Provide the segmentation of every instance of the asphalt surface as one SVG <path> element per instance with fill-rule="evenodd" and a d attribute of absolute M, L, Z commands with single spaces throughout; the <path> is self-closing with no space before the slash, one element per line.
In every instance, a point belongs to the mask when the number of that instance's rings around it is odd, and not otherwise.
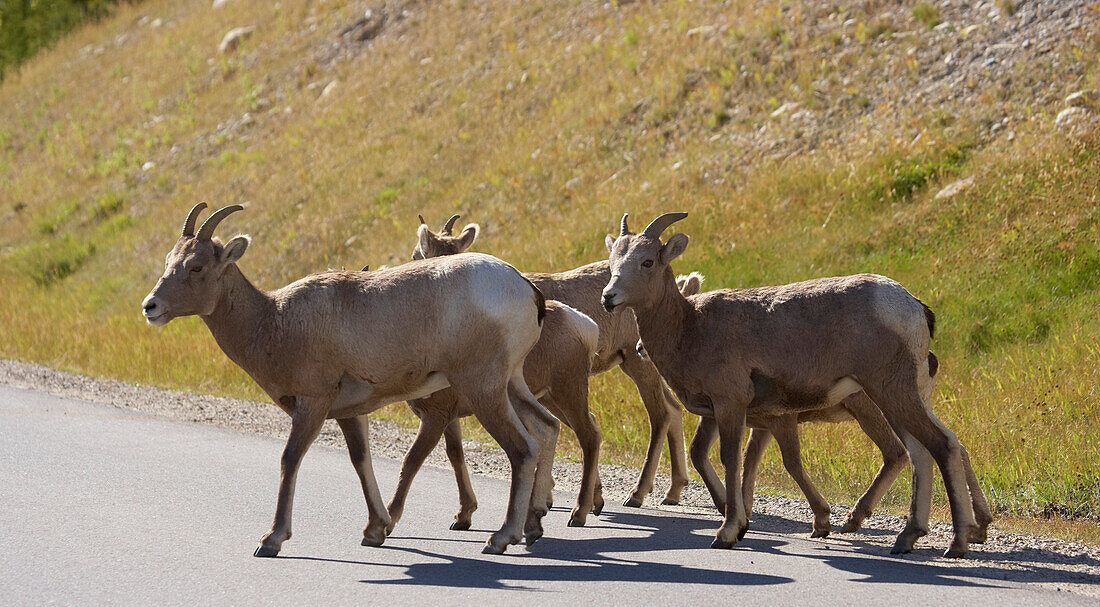
<path fill-rule="evenodd" d="M 480 505 L 472 532 L 447 529 L 458 502 L 450 471 L 425 467 L 418 476 L 399 526 L 381 549 L 358 545 L 367 510 L 354 471 L 343 451 L 314 446 L 303 463 L 296 494 L 293 535 L 275 560 L 250 556 L 274 513 L 281 442 L 269 438 L 144 415 L 125 410 L 0 386 L 0 601 L 7 605 L 76 604 L 352 604 L 496 604 L 536 601 L 540 604 L 689 604 L 723 602 L 740 604 L 924 604 L 1015 605 L 1096 604 L 1095 599 L 1002 579 L 1007 573 L 970 563 L 962 567 L 888 556 L 883 547 L 856 542 L 825 543 L 774 531 L 786 522 L 755 518 L 746 539 L 732 551 L 708 550 L 719 518 L 652 509 L 628 509 L 611 504 L 585 528 L 567 528 L 569 495 L 556 495 L 557 505 L 545 520 L 546 536 L 530 548 L 514 545 L 504 557 L 479 554 L 485 539 L 503 520 L 508 484 L 495 479 L 473 478 Z M 375 467 L 384 497 L 392 494 L 399 463 L 376 458 Z"/>

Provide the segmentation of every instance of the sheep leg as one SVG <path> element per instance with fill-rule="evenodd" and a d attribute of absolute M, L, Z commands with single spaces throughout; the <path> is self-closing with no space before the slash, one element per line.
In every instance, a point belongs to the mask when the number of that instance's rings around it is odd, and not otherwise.
<path fill-rule="evenodd" d="M 928 520 L 931 506 L 933 475 L 933 459 L 927 449 L 911 435 L 906 434 L 901 437 L 908 450 L 908 456 L 912 465 L 912 494 L 908 519 L 906 525 L 896 539 L 891 554 L 910 553 L 917 540 L 928 534 Z"/>
<path fill-rule="evenodd" d="M 682 412 L 671 396 L 666 397 L 666 391 L 659 374 L 649 361 L 641 359 L 635 351 L 624 351 L 620 368 L 635 383 L 648 415 L 650 424 L 650 434 L 645 461 L 638 483 L 628 499 L 623 504 L 628 507 L 640 507 L 653 488 L 657 469 L 660 462 L 662 443 L 668 437 L 672 466 L 672 481 L 664 502 L 671 504 L 678 504 L 681 491 L 687 484 L 687 471 L 684 450 L 682 423 Z"/>
<path fill-rule="evenodd" d="M 452 530 L 468 530 L 472 523 L 472 514 L 478 509 L 478 504 L 469 473 L 465 460 L 462 442 L 462 432 L 460 420 L 455 418 L 444 428 L 444 435 L 446 452 L 455 475 L 459 493 L 460 508 L 450 528 Z"/>
<path fill-rule="evenodd" d="M 702 479 L 712 498 L 713 503 L 720 513 L 725 513 L 725 488 L 709 459 L 709 451 L 711 446 L 718 437 L 718 429 L 714 417 L 701 417 L 697 428 L 690 445 L 690 455 L 692 464 Z"/>
<path fill-rule="evenodd" d="M 385 531 L 386 536 L 391 533 L 402 516 L 407 497 L 414 478 L 428 456 L 438 443 L 449 421 L 448 417 L 427 411 L 414 411 L 419 414 L 420 424 L 414 440 L 403 460 L 396 489 L 388 507 L 390 521 Z M 431 403 L 431 397 L 427 399 L 421 399 L 419 403 Z"/>
<path fill-rule="evenodd" d="M 871 515 L 875 507 L 897 478 L 908 460 L 905 446 L 893 431 L 878 409 L 865 393 L 860 393 L 851 396 L 842 403 L 867 435 L 879 448 L 882 454 L 883 463 L 870 486 L 859 499 L 853 508 L 841 529 L 840 533 L 851 533 L 859 530 L 864 520 Z"/>
<path fill-rule="evenodd" d="M 281 458 L 281 476 L 275 516 L 271 530 L 262 537 L 260 544 L 254 552 L 255 557 L 274 557 L 279 553 L 282 543 L 292 536 L 291 525 L 293 497 L 297 473 L 302 459 L 309 447 L 319 434 L 331 402 L 332 398 L 320 399 L 310 399 L 299 397 L 292 414 L 292 427 Z"/>
<path fill-rule="evenodd" d="M 970 462 L 967 450 L 963 446 L 962 454 L 968 487 L 970 491 L 972 503 L 978 528 L 969 537 L 971 543 L 986 543 L 988 528 L 994 518 L 990 507 L 979 484 Z"/>
<path fill-rule="evenodd" d="M 372 466 L 369 439 L 369 419 L 366 414 L 356 417 L 337 420 L 347 444 L 351 460 L 359 478 L 368 508 L 368 524 L 363 532 L 362 546 L 381 546 L 392 527 L 390 523 L 390 515 L 385 507 Z"/>
<path fill-rule="evenodd" d="M 814 515 L 813 529 L 810 537 L 825 537 L 831 532 L 830 511 L 829 504 L 818 491 L 806 473 L 802 465 L 798 432 L 797 413 L 775 417 L 769 420 L 770 431 L 774 434 L 780 449 L 785 469 L 796 482 L 805 496 Z"/>
<path fill-rule="evenodd" d="M 573 430 L 577 437 L 582 453 L 582 478 L 576 505 L 567 524 L 571 527 L 584 527 L 589 512 L 594 512 L 597 488 L 599 484 L 598 465 L 601 436 L 593 415 L 588 411 L 587 390 L 587 375 L 579 381 L 559 382 L 550 393 L 541 399 L 548 409 L 556 411 L 563 422 Z M 602 510 L 602 496 L 599 497 Z"/>
<path fill-rule="evenodd" d="M 671 463 L 671 479 L 669 489 L 661 505 L 679 505 L 682 491 L 687 487 L 689 480 L 686 458 L 685 437 L 683 426 L 683 410 L 679 402 L 676 398 L 662 381 L 661 387 L 668 414 L 669 423 L 666 433 Z"/>
<path fill-rule="evenodd" d="M 539 450 L 539 446 L 527 431 L 510 403 L 504 385 L 497 390 L 485 389 L 480 378 L 473 379 L 466 388 L 455 378 L 450 378 L 453 388 L 468 398 L 475 416 L 492 438 L 497 441 L 508 457 L 511 468 L 511 485 L 506 519 L 501 529 L 492 534 L 483 550 L 487 554 L 503 554 L 509 545 L 518 543 L 522 537 L 525 517 L 530 507 Z"/>
<path fill-rule="evenodd" d="M 740 446 L 744 432 L 745 406 L 727 407 L 720 411 L 716 404 L 715 409 L 719 433 L 719 450 L 722 462 L 725 468 L 726 484 L 726 507 L 724 521 L 711 545 L 712 548 L 731 548 L 744 537 L 748 527 L 748 523 L 745 513 L 740 484 Z"/>
<path fill-rule="evenodd" d="M 746 517 L 751 519 L 754 497 L 754 488 L 758 469 L 764 455 L 766 448 L 771 441 L 772 435 L 771 431 L 761 428 L 751 428 L 748 442 L 745 448 L 743 457 L 742 492 Z"/>
<path fill-rule="evenodd" d="M 537 463 L 529 510 L 524 530 L 525 542 L 529 546 L 543 536 L 541 520 L 548 512 L 552 499 L 553 482 L 552 469 L 557 439 L 560 427 L 559 421 L 542 406 L 530 391 L 524 379 L 521 368 L 510 378 L 508 394 L 516 413 L 524 426 L 537 444 Z"/>
<path fill-rule="evenodd" d="M 978 530 L 967 482 L 962 447 L 956 436 L 935 417 L 929 405 L 922 400 L 914 377 L 892 379 L 875 385 L 875 391 L 866 386 L 869 395 L 881 407 L 891 425 L 898 435 L 909 434 L 928 450 L 939 466 L 947 490 L 954 531 L 952 542 L 944 556 L 950 558 L 960 558 L 966 554 L 969 544 L 969 537 Z M 912 460 L 913 454 L 912 447 L 909 454 Z"/>

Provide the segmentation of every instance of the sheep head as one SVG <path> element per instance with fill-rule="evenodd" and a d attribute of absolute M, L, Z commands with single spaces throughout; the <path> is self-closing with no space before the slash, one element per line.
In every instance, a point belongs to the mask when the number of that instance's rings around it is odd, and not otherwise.
<path fill-rule="evenodd" d="M 622 217 L 619 237 L 608 236 L 606 242 L 610 255 L 611 279 L 603 291 L 602 305 L 610 312 L 618 308 L 648 306 L 664 294 L 663 290 L 670 281 L 675 289 L 670 263 L 686 249 L 689 239 L 684 233 L 677 233 L 670 237 L 666 243 L 661 242 L 660 235 L 672 224 L 686 217 L 688 213 L 667 213 L 655 218 L 640 235 L 630 232 L 627 222 L 627 214 Z"/>
<path fill-rule="evenodd" d="M 239 205 L 227 206 L 215 212 L 201 225 L 196 233 L 194 226 L 200 212 L 206 207 L 206 203 L 199 203 L 192 208 L 185 221 L 179 238 L 165 259 L 165 270 L 153 289 L 143 301 L 143 315 L 148 323 L 155 326 L 162 326 L 177 317 L 192 315 L 210 315 L 222 294 L 222 277 L 226 269 L 240 259 L 250 243 L 250 236 L 240 234 L 224 244 L 211 236 L 217 225 L 229 215 L 244 208 Z"/>

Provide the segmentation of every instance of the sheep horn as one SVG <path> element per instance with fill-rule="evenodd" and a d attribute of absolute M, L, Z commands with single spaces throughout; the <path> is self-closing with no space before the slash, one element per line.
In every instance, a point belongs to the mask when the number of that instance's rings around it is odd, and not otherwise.
<path fill-rule="evenodd" d="M 624 213 L 624 214 L 621 220 L 621 227 L 620 236 L 631 234 L 629 230 L 627 221 L 628 217 L 628 213 Z"/>
<path fill-rule="evenodd" d="M 210 240 L 214 230 L 223 219 L 229 215 L 237 211 L 243 210 L 244 207 L 240 205 L 231 205 L 218 210 L 212 214 L 200 227 L 196 236 L 200 240 Z"/>
<path fill-rule="evenodd" d="M 666 213 L 656 218 L 643 230 L 642 235 L 651 238 L 658 238 L 670 225 L 687 217 L 688 214 L 684 212 L 677 212 L 675 213 Z"/>
<path fill-rule="evenodd" d="M 205 202 L 200 202 L 194 206 L 188 214 L 182 228 L 181 237 L 194 237 L 194 229 L 197 218 L 200 212 L 208 206 Z"/>
<path fill-rule="evenodd" d="M 419 220 L 422 225 L 426 224 L 426 222 L 421 214 L 418 214 L 417 216 Z"/>
<path fill-rule="evenodd" d="M 456 214 L 450 217 L 444 225 L 440 233 L 440 234 L 448 236 L 452 234 L 452 230 L 455 223 L 462 215 Z"/>

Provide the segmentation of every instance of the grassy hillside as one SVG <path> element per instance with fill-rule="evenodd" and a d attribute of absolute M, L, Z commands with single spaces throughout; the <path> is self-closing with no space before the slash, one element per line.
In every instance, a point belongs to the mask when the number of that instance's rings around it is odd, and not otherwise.
<path fill-rule="evenodd" d="M 206 2 L 151 0 L 73 33 L 0 84 L 0 354 L 87 373 L 177 388 L 262 399 L 262 394 L 222 355 L 199 320 L 191 318 L 155 330 L 142 322 L 138 304 L 159 275 L 186 211 L 196 202 L 249 204 L 220 229 L 246 231 L 255 238 L 240 266 L 261 287 L 272 288 L 326 267 L 396 264 L 409 257 L 419 212 L 437 221 L 456 211 L 484 227 L 477 247 L 529 270 L 560 270 L 606 257 L 603 240 L 626 210 L 640 223 L 668 209 L 691 212 L 681 228 L 694 239 L 676 269 L 703 271 L 707 288 L 769 284 L 869 270 L 895 277 L 936 310 L 940 322 L 933 346 L 942 363 L 936 412 L 963 439 L 994 505 L 1001 513 L 1094 521 L 1072 532 L 1095 539 L 1100 510 L 1100 317 L 1099 139 L 1096 128 L 1055 126 L 1066 94 L 1100 87 L 1098 5 L 1087 1 L 990 3 L 982 9 L 933 3 L 733 0 L 729 2 L 395 2 L 237 0 L 216 11 Z M 872 479 L 879 457 L 854 424 L 807 427 L 803 443 L 808 468 L 830 499 L 851 502 Z M 645 416 L 635 393 L 619 373 L 595 379 L 591 402 L 605 435 L 607 459 L 640 464 L 645 444 Z M 218 54 L 217 45 L 230 28 L 255 25 L 258 29 L 233 52 Z M 773 453 L 762 481 L 774 489 L 796 493 Z M 952 197 L 934 197 L 944 185 L 971 176 L 974 184 Z M 902 508 L 909 487 L 902 478 L 886 500 Z M 383 415 L 410 422 L 400 406 Z"/>

